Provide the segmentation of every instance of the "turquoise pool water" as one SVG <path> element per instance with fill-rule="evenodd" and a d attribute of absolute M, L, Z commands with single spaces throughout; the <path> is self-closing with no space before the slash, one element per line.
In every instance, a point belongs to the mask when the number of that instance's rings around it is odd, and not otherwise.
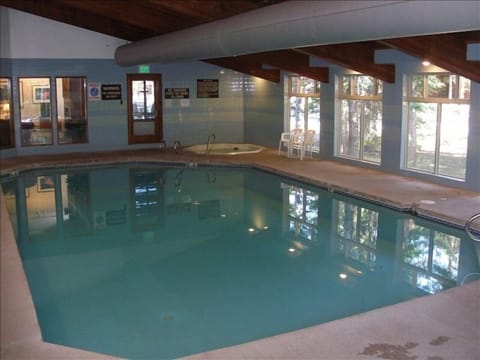
<path fill-rule="evenodd" d="M 249 341 L 345 317 L 417 297 L 428 295 L 459 285 L 468 274 L 479 271 L 479 247 L 459 230 L 254 169 L 218 167 L 184 167 L 173 165 L 126 164 L 121 166 L 35 171 L 1 179 L 44 340 L 49 342 L 132 359 L 151 358 L 174 358 Z"/>

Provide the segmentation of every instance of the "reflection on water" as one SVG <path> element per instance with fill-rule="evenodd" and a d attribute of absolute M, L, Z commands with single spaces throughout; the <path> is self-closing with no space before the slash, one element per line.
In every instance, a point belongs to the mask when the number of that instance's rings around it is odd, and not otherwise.
<path fill-rule="evenodd" d="M 2 188 L 14 226 L 19 248 L 34 300 L 44 340 L 125 357 L 176 357 L 251 340 L 328 321 L 446 289 L 460 284 L 469 274 L 479 272 L 479 247 L 458 230 L 265 173 L 249 169 L 165 167 L 139 164 L 122 167 L 27 172 L 16 177 L 2 178 Z M 131 333 L 140 334 L 133 340 Z"/>
<path fill-rule="evenodd" d="M 101 234 L 115 227 L 128 228 L 135 232 L 154 232 L 165 227 L 165 220 L 176 223 L 194 220 L 191 216 L 197 215 L 193 225 L 213 229 L 211 222 L 204 226 L 203 221 L 209 219 L 222 223 L 237 216 L 247 223 L 249 215 L 244 212 L 250 207 L 255 208 L 253 232 L 257 233 L 269 229 L 269 223 L 258 224 L 259 220 L 265 217 L 263 204 L 255 205 L 256 196 L 245 198 L 245 184 L 242 173 L 218 169 L 221 181 L 217 181 L 216 169 L 157 168 L 139 168 L 119 169 L 102 169 L 104 174 L 92 174 L 85 170 L 73 170 L 37 175 L 26 174 L 15 179 L 3 179 L 3 191 L 6 196 L 8 209 L 15 224 L 19 241 L 63 238 L 87 235 Z M 286 224 L 282 231 L 292 239 L 291 248 L 304 251 L 319 242 L 329 242 L 330 251 L 369 269 L 374 269 L 377 264 L 377 246 L 380 212 L 391 215 L 391 211 L 344 198 L 338 199 L 332 194 L 284 180 L 279 185 L 278 199 L 282 205 L 279 209 L 282 223 Z M 431 294 L 459 283 L 458 275 L 466 272 L 459 270 L 462 235 L 458 231 L 416 219 L 404 214 L 394 213 L 397 217 L 393 222 L 383 214 L 384 221 L 396 227 L 389 232 L 395 237 L 388 240 L 395 248 L 396 271 L 405 282 Z M 115 193 L 122 187 L 128 191 L 120 196 Z M 330 233 L 328 240 L 318 234 Z M 115 185 L 120 181 L 125 181 L 124 185 Z M 326 218 L 330 222 L 325 226 Z"/>
<path fill-rule="evenodd" d="M 402 269 L 404 280 L 416 287 L 430 293 L 435 293 L 446 288 L 452 287 L 457 281 L 459 269 L 459 260 L 461 239 L 457 236 L 450 235 L 424 226 L 418 225 L 411 219 L 404 221 L 402 229 Z"/>
<path fill-rule="evenodd" d="M 359 262 L 371 268 L 375 267 L 376 255 L 377 229 L 378 227 L 378 212 L 343 201 L 334 201 L 334 219 L 336 223 L 336 230 L 335 237 L 337 244 L 337 248 L 340 253 L 344 254 L 346 258 L 350 258 Z"/>

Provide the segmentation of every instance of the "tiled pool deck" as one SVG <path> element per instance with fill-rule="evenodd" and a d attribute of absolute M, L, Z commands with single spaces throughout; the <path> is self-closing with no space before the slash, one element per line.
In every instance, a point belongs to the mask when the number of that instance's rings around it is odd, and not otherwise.
<path fill-rule="evenodd" d="M 189 356 L 193 359 L 415 359 L 448 359 L 469 360 L 480 359 L 480 280 L 469 284 L 445 291 L 439 294 L 409 301 L 344 319 L 244 344 Z M 228 165 L 250 165 L 312 183 L 335 191 L 342 192 L 404 210 L 414 209 L 419 215 L 443 221 L 458 226 L 463 226 L 470 216 L 480 211 L 480 193 L 462 190 L 371 170 L 326 161 L 306 159 L 302 161 L 279 156 L 275 150 L 267 149 L 258 154 L 227 156 L 205 156 L 186 153 L 162 152 L 155 149 L 142 150 L 33 156 L 2 159 L 0 171 L 2 175 L 11 171 L 45 167 L 70 166 L 124 162 L 165 161 L 205 163 Z M 107 359 L 112 357 L 46 343 L 42 340 L 32 301 L 3 199 L 1 194 L 1 224 L 0 273 L 1 277 L 0 320 L 1 359 Z M 480 226 L 476 221 L 475 228 Z"/>

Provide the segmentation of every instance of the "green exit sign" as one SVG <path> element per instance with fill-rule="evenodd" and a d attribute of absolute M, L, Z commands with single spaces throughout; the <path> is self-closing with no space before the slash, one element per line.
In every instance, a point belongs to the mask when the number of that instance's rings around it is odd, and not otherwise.
<path fill-rule="evenodd" d="M 139 71 L 139 73 L 149 73 L 150 71 L 150 66 L 148 65 L 139 65 L 138 69 Z"/>

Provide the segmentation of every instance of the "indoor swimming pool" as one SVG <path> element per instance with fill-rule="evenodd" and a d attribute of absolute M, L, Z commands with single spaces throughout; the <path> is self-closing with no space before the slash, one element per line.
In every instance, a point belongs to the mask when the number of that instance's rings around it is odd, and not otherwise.
<path fill-rule="evenodd" d="M 255 340 L 326 322 L 442 291 L 476 279 L 472 274 L 479 272 L 480 245 L 471 240 L 460 230 L 263 171 L 241 167 L 190 167 L 174 164 L 129 163 L 124 165 L 34 170 L 1 178 L 3 190 L 38 317 L 44 341 L 126 358 L 174 358 Z"/>

